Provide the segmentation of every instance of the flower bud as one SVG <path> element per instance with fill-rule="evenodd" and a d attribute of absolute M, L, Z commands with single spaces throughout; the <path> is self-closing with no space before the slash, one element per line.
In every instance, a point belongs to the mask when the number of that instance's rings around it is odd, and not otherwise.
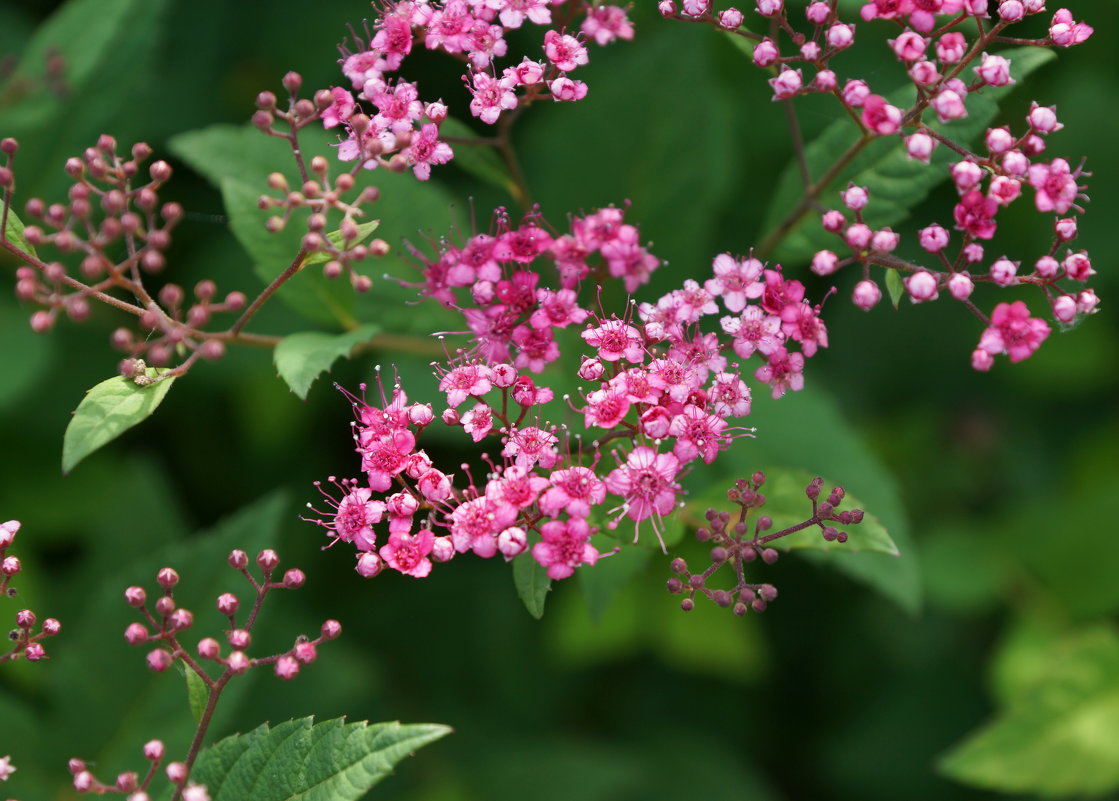
<path fill-rule="evenodd" d="M 314 643 L 308 641 L 304 641 L 296 644 L 293 650 L 293 656 L 300 664 L 310 664 L 317 659 L 317 648 Z"/>
<path fill-rule="evenodd" d="M 146 591 L 141 587 L 137 586 L 133 586 L 126 589 L 124 595 L 126 602 L 133 607 L 140 607 L 144 605 L 146 601 Z"/>
<path fill-rule="evenodd" d="M 166 768 L 166 774 L 168 779 L 172 784 L 179 785 L 183 784 L 187 779 L 189 771 L 185 764 L 181 762 L 176 761 L 168 764 Z"/>
<path fill-rule="evenodd" d="M 163 649 L 154 649 L 147 656 L 147 662 L 149 669 L 158 672 L 162 672 L 169 668 L 173 662 L 173 658 L 170 652 Z"/>
<path fill-rule="evenodd" d="M 383 567 L 383 562 L 379 556 L 373 551 L 367 551 L 359 554 L 357 559 L 356 572 L 364 578 L 371 578 L 379 574 Z"/>
<path fill-rule="evenodd" d="M 279 658 L 275 664 L 275 675 L 284 680 L 293 680 L 300 670 L 300 666 L 297 660 L 290 656 L 285 655 Z"/>
<path fill-rule="evenodd" d="M 197 646 L 197 652 L 200 658 L 210 660 L 214 660 L 218 658 L 220 654 L 220 644 L 215 638 L 205 638 L 200 640 Z"/>
<path fill-rule="evenodd" d="M 133 646 L 141 644 L 147 641 L 149 633 L 145 626 L 139 622 L 134 622 L 127 627 L 124 634 L 126 641 Z"/>
<path fill-rule="evenodd" d="M 856 306 L 864 310 L 868 310 L 872 308 L 880 302 L 882 296 L 881 291 L 876 283 L 870 280 L 863 280 L 856 285 L 853 292 L 852 299 Z"/>
<path fill-rule="evenodd" d="M 241 651 L 237 650 L 232 652 L 226 661 L 227 668 L 234 674 L 239 675 L 245 673 L 251 666 L 251 660 Z"/>
<path fill-rule="evenodd" d="M 162 760 L 165 754 L 165 747 L 162 741 L 154 739 L 145 744 L 143 748 L 144 757 L 150 761 L 154 762 L 158 762 Z"/>
<path fill-rule="evenodd" d="M 227 632 L 227 641 L 231 647 L 238 651 L 242 651 L 250 646 L 251 642 L 251 635 L 249 631 L 242 629 L 233 629 Z"/>
<path fill-rule="evenodd" d="M 157 574 L 157 581 L 165 590 L 169 590 L 176 586 L 179 581 L 179 576 L 176 571 L 169 567 L 164 567 Z"/>
<path fill-rule="evenodd" d="M 265 549 L 259 553 L 256 560 L 258 565 L 263 571 L 268 572 L 276 568 L 279 562 L 279 557 L 275 551 L 271 549 Z"/>
<path fill-rule="evenodd" d="M 306 576 L 302 570 L 292 568 L 286 571 L 283 577 L 283 584 L 285 588 L 293 589 L 297 589 L 303 586 L 306 580 Z"/>

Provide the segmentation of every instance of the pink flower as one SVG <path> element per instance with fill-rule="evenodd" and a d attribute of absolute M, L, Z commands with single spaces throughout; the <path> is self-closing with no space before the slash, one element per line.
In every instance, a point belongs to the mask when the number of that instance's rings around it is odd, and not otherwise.
<path fill-rule="evenodd" d="M 473 85 L 466 79 L 473 98 L 469 105 L 472 114 L 488 124 L 495 123 L 503 110 L 510 110 L 517 107 L 518 101 L 517 97 L 512 88 L 486 72 L 472 72 L 471 76 Z"/>
<path fill-rule="evenodd" d="M 999 207 L 994 199 L 988 198 L 978 191 L 973 189 L 964 195 L 954 209 L 954 215 L 957 227 L 980 239 L 991 239 L 995 232 L 997 225 L 993 219 Z"/>
<path fill-rule="evenodd" d="M 789 388 L 795 391 L 803 389 L 804 383 L 803 373 L 804 363 L 804 356 L 800 353 L 788 353 L 784 347 L 780 346 L 770 354 L 768 363 L 758 368 L 755 372 L 755 376 L 759 381 L 768 384 L 772 387 L 772 397 L 776 399 L 782 397 Z"/>
<path fill-rule="evenodd" d="M 732 346 L 736 354 L 743 358 L 748 358 L 756 351 L 766 355 L 773 352 L 784 340 L 784 336 L 781 332 L 781 319 L 775 315 L 770 315 L 757 306 L 750 306 L 745 309 L 740 317 L 725 317 L 720 320 L 723 331 L 733 337 Z"/>
<path fill-rule="evenodd" d="M 818 347 L 828 347 L 827 329 L 820 318 L 819 307 L 812 307 L 807 302 L 803 302 L 787 304 L 781 311 L 782 331 L 788 338 L 801 342 L 801 347 L 806 357 L 812 357 L 816 352 Z"/>
<path fill-rule="evenodd" d="M 461 417 L 461 421 L 466 432 L 471 435 L 472 439 L 476 444 L 489 434 L 493 425 L 492 409 L 486 403 L 478 402 L 474 408 Z"/>
<path fill-rule="evenodd" d="M 990 326 L 983 332 L 979 344 L 980 349 L 991 355 L 1006 353 L 1014 363 L 1024 360 L 1033 354 L 1050 333 L 1050 326 L 1041 318 L 1031 318 L 1028 308 L 1024 302 L 1017 301 L 1012 304 L 999 303 L 992 313 Z"/>
<path fill-rule="evenodd" d="M 553 518 L 561 511 L 565 511 L 569 516 L 584 518 L 590 514 L 591 507 L 602 503 L 605 498 L 606 486 L 591 468 L 574 466 L 569 468 L 556 470 L 552 472 L 549 478 L 553 486 L 546 490 L 539 500 L 540 511 Z"/>
<path fill-rule="evenodd" d="M 339 87 L 331 87 L 331 93 L 334 101 L 320 113 L 325 128 L 331 128 L 345 122 L 353 115 L 356 104 L 351 93 Z"/>
<path fill-rule="evenodd" d="M 735 259 L 728 254 L 719 254 L 713 261 L 714 278 L 705 281 L 705 289 L 712 295 L 722 297 L 726 309 L 734 314 L 745 309 L 747 299 L 758 298 L 761 294 L 764 287 L 759 281 L 764 268 L 761 262 L 751 257 L 741 261 Z"/>
<path fill-rule="evenodd" d="M 390 567 L 406 575 L 418 578 L 426 577 L 431 572 L 432 564 L 427 557 L 432 552 L 434 541 L 434 534 L 429 529 L 420 529 L 414 536 L 406 533 L 390 534 L 388 543 L 380 548 L 379 555 Z"/>
<path fill-rule="evenodd" d="M 551 13 L 546 0 L 486 0 L 485 5 L 490 8 L 498 10 L 502 25 L 510 29 L 515 29 L 520 27 L 526 17 L 532 22 L 539 25 L 550 24 L 552 20 Z"/>
<path fill-rule="evenodd" d="M 1052 211 L 1058 214 L 1065 214 L 1076 199 L 1079 188 L 1066 160 L 1057 157 L 1050 165 L 1034 164 L 1029 167 L 1028 182 L 1036 190 L 1035 203 L 1039 213 Z"/>
<path fill-rule="evenodd" d="M 501 456 L 514 458 L 516 465 L 528 470 L 537 463 L 546 470 L 552 468 L 559 457 L 555 446 L 558 441 L 554 434 L 537 427 L 529 426 L 515 429 L 509 435 Z"/>
<path fill-rule="evenodd" d="M 614 6 L 602 4 L 593 6 L 588 12 L 581 26 L 581 32 L 586 36 L 593 39 L 600 46 L 605 45 L 617 38 L 632 40 L 634 35 L 634 29 L 632 24 L 628 19 L 624 9 Z"/>
<path fill-rule="evenodd" d="M 650 518 L 660 518 L 668 514 L 675 508 L 676 494 L 680 488 L 676 481 L 676 476 L 680 466 L 678 459 L 671 453 L 660 454 L 649 446 L 638 446 L 629 454 L 625 463 L 607 475 L 605 482 L 608 491 L 624 498 L 623 508 L 626 515 L 637 523 Z M 654 529 L 663 548 L 664 543 L 655 524 Z M 639 531 L 635 531 L 636 542 Z"/>
<path fill-rule="evenodd" d="M 1074 22 L 1071 12 L 1062 8 L 1055 13 L 1049 31 L 1050 40 L 1055 44 L 1061 47 L 1068 47 L 1081 43 L 1089 38 L 1095 30 L 1084 22 Z"/>
<path fill-rule="evenodd" d="M 477 555 L 484 558 L 491 558 L 497 551 L 497 537 L 498 533 L 513 524 L 517 516 L 517 508 L 485 496 L 467 501 L 455 508 L 450 517 L 451 536 L 456 552 L 461 553 L 471 550 Z"/>
<path fill-rule="evenodd" d="M 721 417 L 743 417 L 749 415 L 751 408 L 751 393 L 749 388 L 737 373 L 721 372 L 716 375 L 708 392 L 708 396 L 714 412 Z"/>
<path fill-rule="evenodd" d="M 409 147 L 402 152 L 409 164 L 413 165 L 413 172 L 419 180 L 428 180 L 430 176 L 431 165 L 443 164 L 451 160 L 454 154 L 450 146 L 446 143 L 438 140 L 438 129 L 433 123 L 427 123 L 422 126 L 418 134 L 414 136 Z"/>
<path fill-rule="evenodd" d="M 532 556 L 539 564 L 547 568 L 547 575 L 554 580 L 560 580 L 571 576 L 580 564 L 594 565 L 599 557 L 598 551 L 588 542 L 590 535 L 590 529 L 585 519 L 578 518 L 565 521 L 549 521 L 540 526 L 542 541 L 533 546 Z"/>
<path fill-rule="evenodd" d="M 397 431 L 391 434 L 362 439 L 358 451 L 362 458 L 362 470 L 367 473 L 370 489 L 381 493 L 392 485 L 392 477 L 403 471 L 407 465 L 407 459 L 411 454 L 415 446 L 415 437 L 410 431 Z"/>
<path fill-rule="evenodd" d="M 10 756 L 5 756 L 0 759 L 0 781 L 6 781 L 10 775 L 16 771 L 16 769 L 11 763 Z"/>
<path fill-rule="evenodd" d="M 455 408 L 465 401 L 468 396 L 481 397 L 491 390 L 492 386 L 491 382 L 492 374 L 489 367 L 483 365 L 467 364 L 453 369 L 443 376 L 439 385 L 439 390 L 446 393 L 449 406 Z"/>
<path fill-rule="evenodd" d="M 613 319 L 602 321 L 599 327 L 589 327 L 581 333 L 582 338 L 592 347 L 598 349 L 598 357 L 604 361 L 614 362 L 623 358 L 632 363 L 641 363 L 644 359 L 644 342 L 638 329 L 613 317 Z"/>
<path fill-rule="evenodd" d="M 579 66 L 588 64 L 588 54 L 586 48 L 573 36 L 566 34 L 561 34 L 554 30 L 548 30 L 544 38 L 544 48 L 546 57 L 562 72 L 571 72 Z"/>
<path fill-rule="evenodd" d="M 683 411 L 672 419 L 669 434 L 677 439 L 672 453 L 682 462 L 689 462 L 700 456 L 707 465 L 713 462 L 720 450 L 729 444 L 729 438 L 723 434 L 727 422 L 716 415 L 709 414 L 694 405 L 689 404 L 684 407 Z"/>

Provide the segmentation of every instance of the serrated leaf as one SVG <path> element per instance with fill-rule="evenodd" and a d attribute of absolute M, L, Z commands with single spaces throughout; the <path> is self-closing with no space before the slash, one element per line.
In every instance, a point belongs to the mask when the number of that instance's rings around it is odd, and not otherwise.
<path fill-rule="evenodd" d="M 147 386 L 139 386 L 121 375 L 99 383 L 88 391 L 76 410 L 64 434 L 62 461 L 62 473 L 68 473 L 85 457 L 150 416 L 160 404 L 175 379 L 169 378 Z M 156 370 L 150 368 L 146 373 L 151 377 L 158 375 Z"/>
<path fill-rule="evenodd" d="M 888 268 L 885 272 L 885 282 L 889 298 L 895 310 L 899 308 L 900 299 L 905 295 L 905 289 L 898 270 L 893 268 Z"/>
<path fill-rule="evenodd" d="M 452 163 L 473 176 L 512 195 L 514 191 L 514 185 L 507 168 L 492 146 L 455 143 L 451 146 L 455 152 Z M 475 132 L 462 122 L 452 117 L 447 117 L 440 127 L 440 135 L 461 138 L 479 138 Z"/>
<path fill-rule="evenodd" d="M 1045 796 L 1100 795 L 1119 789 L 1119 637 L 1111 627 L 1100 626 L 1087 637 L 1075 635 L 1066 647 L 1052 648 L 1050 665 L 1033 688 L 992 721 L 946 755 L 939 763 L 940 772 L 961 782 L 1004 792 L 1037 794 Z"/>
<path fill-rule="evenodd" d="M 352 246 L 365 240 L 380 224 L 380 220 L 373 220 L 358 224 L 358 236 L 348 244 Z M 302 269 L 309 265 L 326 262 L 331 258 L 329 253 L 321 251 L 316 251 L 305 258 L 300 268 Z M 341 249 L 344 244 L 342 233 L 340 229 L 325 234 L 328 240 L 337 248 Z"/>
<path fill-rule="evenodd" d="M 209 689 L 201 677 L 192 669 L 186 666 L 183 670 L 186 685 L 188 702 L 193 719 L 197 722 L 201 720 L 204 711 L 209 698 Z"/>
<path fill-rule="evenodd" d="M 24 235 L 24 231 L 25 227 L 15 211 L 9 208 L 8 210 L 6 223 L 4 227 L 4 237 L 12 244 L 24 252 L 37 257 L 36 251 L 27 241 Z"/>
<path fill-rule="evenodd" d="M 516 591 L 531 616 L 537 619 L 542 618 L 547 594 L 551 588 L 551 580 L 547 575 L 546 569 L 542 566 L 532 557 L 531 553 L 526 551 L 513 560 L 513 574 Z"/>
<path fill-rule="evenodd" d="M 304 718 L 271 726 L 264 724 L 249 733 L 226 738 L 201 752 L 191 776 L 192 781 L 206 786 L 213 801 L 355 801 L 391 772 L 394 766 L 418 749 L 450 733 L 450 727 L 436 724 L 349 723 L 336 719 L 314 724 L 312 718 Z"/>
<path fill-rule="evenodd" d="M 876 229 L 897 223 L 937 185 L 948 179 L 947 163 L 960 159 L 954 151 L 942 146 L 935 150 L 929 165 L 908 159 L 901 136 L 871 138 L 864 149 L 818 195 L 826 207 L 836 203 L 838 191 L 849 183 L 867 187 L 872 199 L 863 212 L 865 223 Z M 998 103 L 1014 86 L 985 89 L 968 97 L 968 117 L 947 123 L 929 122 L 929 126 L 954 141 L 966 145 L 975 140 L 996 117 Z M 818 250 L 834 247 L 835 237 L 821 227 L 815 214 L 805 212 L 791 224 L 775 249 L 768 256 L 783 262 L 805 262 Z M 844 118 L 832 123 L 806 148 L 805 155 L 811 176 L 817 181 L 863 135 L 851 120 Z M 763 226 L 767 238 L 774 233 L 798 204 L 803 194 L 803 186 L 797 161 L 793 159 L 783 171 Z M 1012 60 L 1014 77 L 1018 82 L 1055 56 L 1051 51 L 1035 47 L 1023 47 L 1001 53 Z M 886 96 L 892 105 L 907 109 L 912 103 L 915 92 L 911 84 Z"/>
<path fill-rule="evenodd" d="M 310 387 L 320 374 L 328 370 L 338 358 L 349 355 L 355 346 L 372 338 L 380 329 L 377 325 L 366 324 L 346 333 L 335 335 L 318 332 L 302 332 L 288 336 L 281 340 L 274 350 L 274 362 L 280 376 L 300 399 L 305 400 Z"/>
<path fill-rule="evenodd" d="M 234 178 L 222 178 L 220 186 L 231 230 L 252 259 L 254 271 L 264 284 L 269 284 L 287 268 L 300 251 L 300 234 L 297 221 L 293 221 L 279 233 L 271 233 L 264 226 L 270 214 L 257 206 L 261 191 L 256 186 Z M 318 323 L 351 327 L 356 324 L 353 314 L 355 303 L 354 292 L 348 281 L 341 279 L 328 279 L 318 270 L 302 270 L 282 285 L 276 294 L 302 316 Z"/>

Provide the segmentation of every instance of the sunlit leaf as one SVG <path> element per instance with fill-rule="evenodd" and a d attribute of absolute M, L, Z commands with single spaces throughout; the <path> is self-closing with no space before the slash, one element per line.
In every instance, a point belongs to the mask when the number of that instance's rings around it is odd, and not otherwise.
<path fill-rule="evenodd" d="M 274 361 L 279 374 L 297 396 L 305 400 L 312 384 L 320 374 L 328 370 L 338 358 L 349 355 L 355 346 L 372 338 L 379 330 L 378 325 L 366 324 L 344 334 L 334 335 L 318 332 L 303 332 L 287 336 L 275 347 Z"/>

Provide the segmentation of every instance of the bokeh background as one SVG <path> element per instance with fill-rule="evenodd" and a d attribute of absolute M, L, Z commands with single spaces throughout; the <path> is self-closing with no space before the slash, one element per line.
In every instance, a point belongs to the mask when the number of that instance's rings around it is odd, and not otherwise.
<path fill-rule="evenodd" d="M 894 571 L 865 583 L 793 554 L 766 572 L 782 594 L 764 615 L 744 619 L 704 606 L 685 616 L 663 588 L 668 565 L 655 558 L 603 609 L 589 610 L 576 580 L 552 592 L 543 621 L 532 620 L 516 597 L 508 567 L 463 558 L 423 581 L 392 575 L 362 581 L 344 550 L 320 551 L 321 533 L 297 518 L 317 479 L 356 472 L 346 400 L 320 380 L 303 403 L 277 378 L 268 352 L 238 349 L 176 383 L 157 415 L 63 476 L 59 466 L 63 430 L 86 389 L 115 371 L 107 335 L 120 321 L 106 310 L 38 338 L 11 292 L 0 294 L 0 519 L 20 518 L 21 599 L 64 624 L 47 663 L 6 665 L 0 673 L 0 751 L 20 767 L 5 791 L 25 801 L 67 797 L 65 759 L 82 755 L 106 774 L 140 764 L 139 746 L 153 736 L 181 745 L 191 730 L 181 678 L 151 675 L 120 635 L 130 618 L 119 593 L 165 564 L 178 566 L 202 636 L 222 625 L 211 601 L 220 589 L 237 588 L 222 560 L 229 547 L 273 547 L 311 577 L 306 588 L 271 601 L 258 642 L 281 649 L 329 616 L 341 620 L 346 633 L 291 685 L 263 673 L 245 682 L 218 720 L 218 735 L 305 715 L 450 724 L 457 732 L 402 765 L 372 796 L 432 801 L 673 798 L 951 801 L 993 797 L 993 792 L 947 778 L 937 765 L 980 727 L 1040 709 L 1016 751 L 979 757 L 980 784 L 1034 793 L 1119 788 L 1119 642 L 1113 628 L 1119 601 L 1117 366 L 1115 193 L 1119 6 L 1109 0 L 1068 0 L 1076 16 L 1096 26 L 1093 39 L 1038 70 L 1006 100 L 1006 120 L 1020 120 L 1031 99 L 1056 107 L 1066 128 L 1050 140 L 1054 155 L 1088 159 L 1090 200 L 1078 243 L 1092 254 L 1103 312 L 1049 341 L 1030 361 L 977 375 L 967 365 L 981 326 L 953 301 L 861 313 L 846 301 L 856 276 L 809 280 L 814 296 L 838 286 L 826 309 L 832 347 L 811 361 L 805 394 L 756 406 L 757 441 L 739 440 L 718 470 L 693 474 L 688 486 L 697 495 L 761 467 L 802 467 L 846 484 L 891 526 L 904 552 Z M 177 168 L 167 194 L 192 213 L 178 230 L 167 277 L 187 287 L 205 277 L 252 295 L 261 285 L 223 221 L 220 193 L 172 153 L 175 134 L 249 119 L 255 95 L 295 69 L 309 91 L 339 83 L 335 44 L 372 11 L 362 2 L 124 0 L 0 1 L 0 135 L 19 135 L 18 195 L 61 199 L 66 187 L 62 164 L 107 131 L 124 145 L 143 139 Z M 759 238 L 774 184 L 792 155 L 782 114 L 759 73 L 716 31 L 661 20 L 641 2 L 637 40 L 593 51 L 584 103 L 533 108 L 517 126 L 516 141 L 534 198 L 557 227 L 567 214 L 630 200 L 630 216 L 668 264 L 641 296 L 646 299 L 708 270 L 714 253 L 747 251 Z M 464 227 L 510 199 L 449 166 L 419 202 L 382 201 L 385 235 L 443 234 L 454 217 Z M 337 364 L 332 378 L 350 387 L 370 377 L 373 364 L 398 362 L 413 399 L 432 399 L 420 357 L 381 352 Z M 1000 244 L 1027 259 L 1045 247 L 1049 232 L 1025 201 L 1000 218 Z M 424 54 L 409 74 L 465 118 L 465 99 L 456 65 Z M 406 333 L 439 324 L 430 308 L 401 307 L 402 293 L 379 289 L 360 309 Z M 26 78 L 48 44 L 69 55 L 84 80 L 61 99 Z M 50 43 L 35 31 L 54 14 L 101 8 L 87 36 Z M 905 232 L 950 217 L 953 191 L 942 185 L 898 227 Z M 280 335 L 313 327 L 280 304 L 271 304 L 254 329 Z M 808 139 L 831 121 L 832 108 L 808 101 L 800 112 Z M 894 64 L 871 59 L 846 67 L 889 89 Z M 81 44 L 108 36 L 113 48 L 85 64 Z M 455 439 L 428 448 L 458 460 Z M 1042 697 L 1046 683 L 1064 688 L 1059 699 Z M 788 263 L 787 272 L 808 281 L 803 263 Z"/>

